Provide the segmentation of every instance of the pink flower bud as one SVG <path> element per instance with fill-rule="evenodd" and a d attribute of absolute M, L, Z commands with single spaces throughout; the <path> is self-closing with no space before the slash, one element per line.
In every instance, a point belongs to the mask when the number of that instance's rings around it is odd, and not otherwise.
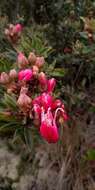
<path fill-rule="evenodd" d="M 17 73 L 15 69 L 11 69 L 13 70 L 10 70 L 9 75 L 10 78 L 12 79 L 16 79 L 17 77 Z"/>
<path fill-rule="evenodd" d="M 42 111 L 42 116 L 40 129 L 40 133 L 42 137 L 50 143 L 56 143 L 58 141 L 59 137 L 58 130 L 56 125 L 54 121 L 53 122 L 53 117 L 51 111 L 48 110 L 46 114 Z"/>
<path fill-rule="evenodd" d="M 9 83 L 9 77 L 7 73 L 3 72 L 2 71 L 0 78 L 0 82 L 1 84 L 5 84 Z"/>
<path fill-rule="evenodd" d="M 47 80 L 46 76 L 44 72 L 40 72 L 38 78 L 40 85 L 42 90 L 46 90 L 47 88 Z"/>
<path fill-rule="evenodd" d="M 46 110 L 50 107 L 52 106 L 53 101 L 53 97 L 47 93 L 43 93 L 41 97 L 41 103 L 45 110 Z"/>
<path fill-rule="evenodd" d="M 21 24 L 16 24 L 14 27 L 14 33 L 20 33 L 21 32 L 23 28 Z"/>
<path fill-rule="evenodd" d="M 21 80 L 27 81 L 31 80 L 31 79 L 33 75 L 33 73 L 31 69 L 24 69 L 26 70 L 21 70 L 18 74 L 18 79 Z"/>
<path fill-rule="evenodd" d="M 52 79 L 48 80 L 48 88 L 47 89 L 48 93 L 54 92 L 53 91 L 56 85 L 56 81 L 53 77 Z"/>
<path fill-rule="evenodd" d="M 33 70 L 33 76 L 37 76 L 39 71 L 39 68 L 38 67 L 34 65 L 32 68 Z"/>
<path fill-rule="evenodd" d="M 62 103 L 61 100 L 58 99 L 54 101 L 52 105 L 52 109 L 57 109 L 55 108 L 61 107 Z"/>
<path fill-rule="evenodd" d="M 23 68 L 27 66 L 29 64 L 27 59 L 24 55 L 24 54 L 20 52 L 18 55 L 17 60 L 18 66 L 19 68 Z"/>
<path fill-rule="evenodd" d="M 28 57 L 28 60 L 30 64 L 34 64 L 36 61 L 36 55 L 32 52 L 31 51 Z"/>
<path fill-rule="evenodd" d="M 36 60 L 35 65 L 40 68 L 41 67 L 43 66 L 45 62 L 44 57 L 37 57 Z"/>

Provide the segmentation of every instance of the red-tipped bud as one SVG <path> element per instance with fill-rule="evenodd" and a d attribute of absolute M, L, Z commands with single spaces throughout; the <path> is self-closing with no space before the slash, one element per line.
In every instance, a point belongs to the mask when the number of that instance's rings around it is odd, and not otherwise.
<path fill-rule="evenodd" d="M 46 76 L 44 72 L 40 72 L 38 78 L 40 85 L 40 86 L 42 90 L 46 90 L 47 88 L 47 80 Z"/>
<path fill-rule="evenodd" d="M 41 67 L 43 66 L 45 62 L 44 57 L 37 57 L 36 60 L 35 65 L 40 68 Z"/>
<path fill-rule="evenodd" d="M 48 85 L 47 89 L 48 93 L 54 92 L 53 91 L 56 85 L 56 80 L 53 78 L 48 80 Z"/>
<path fill-rule="evenodd" d="M 10 78 L 14 80 L 15 79 L 17 78 L 17 73 L 15 69 L 11 69 L 13 70 L 10 70 L 9 75 Z"/>
<path fill-rule="evenodd" d="M 3 84 L 8 84 L 9 82 L 9 77 L 7 73 L 3 72 L 2 71 L 0 78 L 0 83 Z"/>
<path fill-rule="evenodd" d="M 20 68 L 24 68 L 29 64 L 27 59 L 24 55 L 24 54 L 20 52 L 18 55 L 17 59 L 18 67 Z"/>
<path fill-rule="evenodd" d="M 28 60 L 30 64 L 34 64 L 36 61 L 36 55 L 32 52 L 31 51 L 28 57 Z"/>

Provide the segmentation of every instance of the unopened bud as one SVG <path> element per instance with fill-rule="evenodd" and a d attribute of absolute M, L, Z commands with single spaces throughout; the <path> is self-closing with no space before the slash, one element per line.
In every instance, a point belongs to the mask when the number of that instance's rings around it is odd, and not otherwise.
<path fill-rule="evenodd" d="M 9 77 L 7 73 L 3 72 L 2 71 L 0 78 L 0 82 L 1 84 L 5 84 L 9 83 Z"/>
<path fill-rule="evenodd" d="M 35 65 L 39 68 L 43 66 L 45 62 L 44 57 L 37 57 L 35 64 Z"/>
<path fill-rule="evenodd" d="M 23 68 L 27 66 L 29 64 L 27 59 L 24 54 L 20 52 L 18 55 L 17 60 L 18 66 L 19 68 Z"/>
<path fill-rule="evenodd" d="M 10 70 L 9 77 L 12 79 L 16 79 L 17 77 L 17 73 L 15 69 L 11 69 L 13 70 Z"/>
<path fill-rule="evenodd" d="M 25 112 L 29 111 L 29 109 L 30 109 L 32 104 L 32 100 L 29 96 L 24 93 L 21 93 L 17 101 L 17 104 L 22 111 Z"/>
<path fill-rule="evenodd" d="M 52 79 L 48 80 L 48 89 L 47 89 L 49 93 L 53 92 L 54 89 L 56 85 L 56 81 L 53 77 Z"/>
<path fill-rule="evenodd" d="M 7 29 L 5 29 L 5 32 L 4 32 L 6 36 L 9 36 L 9 30 Z"/>
<path fill-rule="evenodd" d="M 15 25 L 11 24 L 9 26 L 9 30 L 13 30 L 14 26 Z"/>
<path fill-rule="evenodd" d="M 47 80 L 46 76 L 44 72 L 40 72 L 38 78 L 41 88 L 41 89 L 46 90 L 47 88 Z"/>
<path fill-rule="evenodd" d="M 36 55 L 32 52 L 31 52 L 28 57 L 28 60 L 30 64 L 34 64 L 36 61 Z"/>
<path fill-rule="evenodd" d="M 21 24 L 16 24 L 13 29 L 14 34 L 16 34 L 21 33 L 21 32 L 23 28 Z"/>
<path fill-rule="evenodd" d="M 36 76 L 38 75 L 39 69 L 38 67 L 34 65 L 32 68 L 33 70 L 33 75 Z"/>

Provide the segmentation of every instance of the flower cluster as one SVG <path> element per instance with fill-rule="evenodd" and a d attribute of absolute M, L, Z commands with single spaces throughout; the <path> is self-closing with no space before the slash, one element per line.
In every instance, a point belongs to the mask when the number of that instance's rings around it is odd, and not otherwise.
<path fill-rule="evenodd" d="M 42 137 L 50 143 L 54 143 L 58 141 L 59 137 L 59 123 L 61 117 L 65 122 L 68 118 L 68 117 L 65 110 L 64 105 L 60 100 L 55 98 L 53 95 L 54 90 L 56 85 L 56 81 L 55 78 L 48 79 L 46 75 L 42 70 L 42 66 L 43 66 L 45 62 L 44 57 L 41 57 L 34 54 L 36 53 L 31 52 L 28 57 L 28 58 L 21 52 L 18 53 L 17 62 L 18 70 L 13 69 L 8 73 L 2 72 L 0 78 L 0 83 L 5 87 L 8 94 L 14 93 L 16 96 L 17 100 L 18 112 L 18 116 L 20 115 L 22 119 L 26 117 L 28 121 L 29 118 L 30 125 L 30 127 L 32 122 L 38 129 Z"/>
<path fill-rule="evenodd" d="M 18 40 L 20 38 L 21 34 L 23 28 L 21 24 L 15 24 L 17 25 L 10 24 L 8 28 L 6 29 L 5 30 L 5 34 L 7 38 L 11 43 L 15 44 Z"/>

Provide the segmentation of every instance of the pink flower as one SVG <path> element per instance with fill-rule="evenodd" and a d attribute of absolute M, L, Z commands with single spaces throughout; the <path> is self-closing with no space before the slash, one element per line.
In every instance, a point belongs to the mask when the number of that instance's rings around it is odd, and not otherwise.
<path fill-rule="evenodd" d="M 24 69 L 26 70 L 21 70 L 18 74 L 18 78 L 19 80 L 23 80 L 27 81 L 31 80 L 31 79 L 33 75 L 33 73 L 31 69 Z"/>
<path fill-rule="evenodd" d="M 20 68 L 24 68 L 25 66 L 29 64 L 27 59 L 24 54 L 20 52 L 18 55 L 17 59 L 18 67 Z"/>
<path fill-rule="evenodd" d="M 47 113 L 44 113 L 44 111 L 42 111 L 41 121 L 40 132 L 41 136 L 50 143 L 56 143 L 58 141 L 59 137 L 59 135 L 57 127 L 53 119 L 53 117 L 52 112 L 48 109 Z"/>
<path fill-rule="evenodd" d="M 46 110 L 50 107 L 52 106 L 53 101 L 53 97 L 47 93 L 43 93 L 41 96 L 41 103 L 45 110 Z"/>
<path fill-rule="evenodd" d="M 36 60 L 35 65 L 40 68 L 41 67 L 43 66 L 45 62 L 44 57 L 37 57 Z"/>
<path fill-rule="evenodd" d="M 15 25 L 13 31 L 14 29 L 14 33 L 20 33 L 21 32 L 23 28 L 21 24 L 17 24 Z"/>
<path fill-rule="evenodd" d="M 48 80 L 48 85 L 47 89 L 48 93 L 54 92 L 53 91 L 56 85 L 56 80 L 53 78 Z"/>

